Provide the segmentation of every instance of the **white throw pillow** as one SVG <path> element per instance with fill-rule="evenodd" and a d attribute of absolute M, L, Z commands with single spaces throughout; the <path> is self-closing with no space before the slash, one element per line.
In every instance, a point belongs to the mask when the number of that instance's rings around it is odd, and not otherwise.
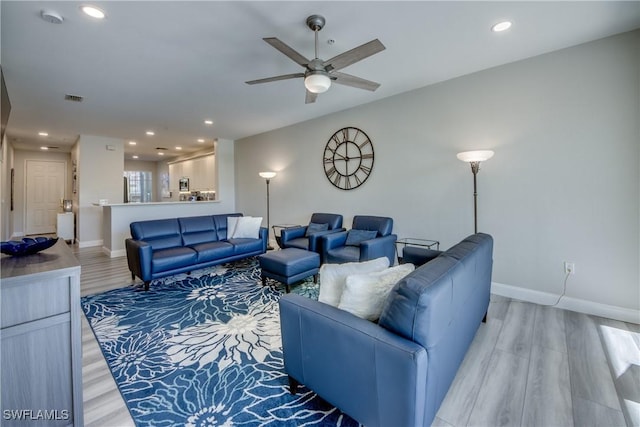
<path fill-rule="evenodd" d="M 383 271 L 364 274 L 358 274 L 347 276 L 345 286 L 338 307 L 366 320 L 375 321 L 380 317 L 384 303 L 395 284 L 408 274 L 412 272 L 415 268 L 413 264 L 408 263 L 392 267 Z"/>
<path fill-rule="evenodd" d="M 230 238 L 259 238 L 259 230 L 261 226 L 262 221 L 262 217 L 256 217 L 244 216 L 239 218 Z"/>
<path fill-rule="evenodd" d="M 323 264 L 320 268 L 319 272 L 320 282 L 318 301 L 337 307 L 339 303 L 345 285 L 345 281 L 348 276 L 353 274 L 366 273 L 381 271 L 389 267 L 389 260 L 386 256 L 369 261 L 338 264 Z"/>
<path fill-rule="evenodd" d="M 227 239 L 231 238 L 236 228 L 238 220 L 241 217 L 233 216 L 228 216 L 227 219 Z"/>

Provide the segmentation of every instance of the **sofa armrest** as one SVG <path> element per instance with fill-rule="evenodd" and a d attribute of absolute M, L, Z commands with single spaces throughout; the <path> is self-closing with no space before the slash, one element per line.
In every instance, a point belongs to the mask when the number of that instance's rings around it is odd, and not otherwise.
<path fill-rule="evenodd" d="M 373 323 L 331 306 L 294 294 L 289 294 L 282 297 L 279 302 L 285 370 L 287 374 L 363 424 L 373 426 L 396 425 L 423 425 L 426 397 L 427 354 L 424 348 Z"/>
<path fill-rule="evenodd" d="M 131 272 L 145 282 L 151 281 L 152 276 L 152 254 L 153 256 L 152 246 L 146 242 L 139 240 L 135 240 L 131 238 L 125 239 L 125 244 L 128 266 Z"/>
<path fill-rule="evenodd" d="M 269 236 L 268 233 L 268 228 L 264 227 L 260 227 L 259 232 L 259 237 L 262 241 L 262 251 L 264 254 L 267 250 Z"/>
<path fill-rule="evenodd" d="M 395 243 L 398 237 L 394 234 L 393 234 L 364 241 L 360 243 L 360 260 L 361 262 L 383 257 L 388 257 L 391 266 L 395 264 L 396 252 Z"/>
<path fill-rule="evenodd" d="M 299 238 L 304 237 L 308 226 L 297 226 L 299 227 L 283 228 L 281 231 L 280 237 L 284 247 L 288 241 Z"/>

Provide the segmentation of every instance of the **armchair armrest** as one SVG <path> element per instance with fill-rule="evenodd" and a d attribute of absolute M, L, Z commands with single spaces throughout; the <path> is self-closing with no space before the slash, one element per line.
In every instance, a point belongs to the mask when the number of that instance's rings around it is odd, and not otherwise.
<path fill-rule="evenodd" d="M 125 240 L 125 244 L 128 266 L 131 272 L 145 282 L 151 281 L 152 276 L 152 257 L 153 253 L 151 245 L 144 241 L 127 238 Z"/>
<path fill-rule="evenodd" d="M 284 361 L 287 374 L 360 422 L 369 426 L 400 425 L 423 425 L 426 401 L 427 352 L 424 348 L 373 323 L 331 306 L 294 294 L 287 294 L 279 300 Z"/>
<path fill-rule="evenodd" d="M 364 241 L 360 243 L 360 262 L 383 257 L 388 257 L 391 266 L 395 264 L 396 253 L 395 244 L 397 237 L 394 233 L 386 236 L 376 238 Z"/>
<path fill-rule="evenodd" d="M 302 237 L 304 237 L 306 232 L 307 226 L 297 226 L 299 227 L 283 228 L 280 232 L 280 239 L 284 247 L 288 241 Z"/>
<path fill-rule="evenodd" d="M 323 251 L 325 251 L 339 247 L 344 246 L 346 242 L 347 236 L 347 231 L 339 231 L 339 232 L 328 234 L 322 237 L 322 241 Z"/>
<path fill-rule="evenodd" d="M 322 249 L 322 237 L 327 235 L 332 234 L 339 232 L 345 231 L 344 227 L 339 229 L 320 231 L 309 235 L 309 250 L 316 252 L 321 253 Z"/>

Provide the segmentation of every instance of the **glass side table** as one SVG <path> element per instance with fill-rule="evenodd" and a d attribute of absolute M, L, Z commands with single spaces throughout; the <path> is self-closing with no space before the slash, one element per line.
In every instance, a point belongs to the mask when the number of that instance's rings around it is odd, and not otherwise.
<path fill-rule="evenodd" d="M 435 240 L 408 237 L 396 240 L 396 254 L 398 259 L 398 263 L 401 264 L 403 263 L 403 258 L 402 254 L 407 246 L 412 247 L 416 247 L 423 248 L 426 250 L 432 250 L 439 251 L 440 242 Z"/>
<path fill-rule="evenodd" d="M 274 236 L 279 247 L 282 249 L 281 235 L 280 235 L 282 230 L 285 229 L 299 227 L 301 226 L 297 224 L 277 224 L 272 226 Z"/>

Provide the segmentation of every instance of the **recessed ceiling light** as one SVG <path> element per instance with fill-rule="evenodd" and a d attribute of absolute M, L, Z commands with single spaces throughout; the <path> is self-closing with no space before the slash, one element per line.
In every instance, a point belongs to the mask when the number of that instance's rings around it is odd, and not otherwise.
<path fill-rule="evenodd" d="M 163 156 L 164 156 L 164 152 L 158 152 L 158 155 Z"/>
<path fill-rule="evenodd" d="M 180 146 L 176 146 L 175 149 L 178 150 L 182 150 L 182 147 Z"/>
<path fill-rule="evenodd" d="M 198 141 L 196 142 L 200 143 L 204 143 L 205 141 L 204 139 L 200 138 L 196 140 Z"/>
<path fill-rule="evenodd" d="M 129 141 L 129 143 L 127 144 L 134 146 L 138 143 L 135 141 Z"/>
<path fill-rule="evenodd" d="M 212 125 L 213 123 L 213 121 L 209 119 L 207 119 L 203 122 L 207 125 Z"/>
<path fill-rule="evenodd" d="M 155 134 L 155 132 L 151 131 L 146 131 L 146 135 L 150 136 L 154 136 Z"/>
<path fill-rule="evenodd" d="M 46 132 L 39 132 L 38 135 L 44 137 L 48 136 L 48 133 Z"/>
<path fill-rule="evenodd" d="M 97 7 L 88 5 L 85 5 L 80 8 L 82 12 L 91 17 L 98 19 L 104 19 L 106 15 L 104 11 Z"/>
<path fill-rule="evenodd" d="M 137 155 L 133 155 L 132 157 L 133 159 L 137 159 L 140 157 Z"/>
<path fill-rule="evenodd" d="M 46 146 L 41 146 L 40 149 L 43 150 L 47 150 L 50 148 Z"/>
<path fill-rule="evenodd" d="M 509 21 L 504 21 L 497 23 L 490 28 L 494 32 L 501 32 L 509 29 L 512 25 L 513 24 Z"/>

